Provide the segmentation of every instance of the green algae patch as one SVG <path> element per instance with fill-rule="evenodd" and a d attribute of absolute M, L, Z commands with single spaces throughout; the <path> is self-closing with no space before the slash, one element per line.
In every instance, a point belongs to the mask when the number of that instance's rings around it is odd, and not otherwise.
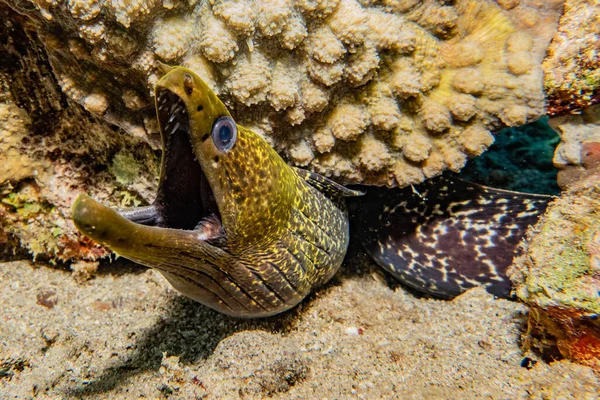
<path fill-rule="evenodd" d="M 115 176 L 118 183 L 125 186 L 131 184 L 140 175 L 143 166 L 137 161 L 133 154 L 126 150 L 121 150 L 114 156 L 108 170 Z"/>
<path fill-rule="evenodd" d="M 0 202 L 4 207 L 1 217 L 5 220 L 6 230 L 13 235 L 17 233 L 25 232 L 28 234 L 20 236 L 20 243 L 35 260 L 40 254 L 47 255 L 55 255 L 59 253 L 59 247 L 60 235 L 56 229 L 63 230 L 59 225 L 59 219 L 54 206 L 40 199 L 38 192 L 39 190 L 35 184 L 23 184 L 18 188 L 7 188 L 4 192 Z M 41 221 L 54 221 L 54 230 L 50 231 L 43 229 Z M 50 258 L 51 263 L 54 260 Z"/>
<path fill-rule="evenodd" d="M 139 199 L 138 196 L 127 191 L 119 191 L 116 195 L 122 199 L 118 202 L 121 207 L 137 207 L 143 204 L 144 202 L 145 201 Z"/>
<path fill-rule="evenodd" d="M 10 193 L 1 199 L 2 203 L 11 207 L 13 211 L 17 212 L 21 216 L 26 218 L 40 213 L 44 211 L 43 207 L 49 210 L 53 207 L 47 205 L 44 207 L 35 200 L 28 197 L 29 196 L 17 193 Z"/>

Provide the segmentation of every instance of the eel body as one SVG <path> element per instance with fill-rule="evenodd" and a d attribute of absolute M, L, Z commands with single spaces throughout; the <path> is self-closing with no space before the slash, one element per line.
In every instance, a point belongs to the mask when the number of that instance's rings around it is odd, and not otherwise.
<path fill-rule="evenodd" d="M 344 198 L 363 194 L 344 187 L 317 174 L 288 166 L 263 138 L 245 127 L 237 125 L 222 102 L 196 74 L 187 68 L 163 66 L 165 74 L 155 87 L 157 114 L 161 132 L 163 153 L 158 193 L 152 206 L 115 211 L 82 194 L 73 205 L 73 220 L 80 231 L 123 257 L 158 270 L 181 293 L 225 314 L 241 317 L 262 317 L 276 314 L 294 307 L 316 287 L 328 281 L 338 269 L 345 255 L 349 241 L 349 225 Z M 491 189 L 456 179 L 442 177 L 430 180 L 415 189 L 367 188 L 368 194 L 353 201 L 352 229 L 374 260 L 406 285 L 432 296 L 450 298 L 476 285 L 483 285 L 493 294 L 508 298 L 511 287 L 506 274 L 525 231 L 545 209 L 550 197 Z"/>
<path fill-rule="evenodd" d="M 506 273 L 519 251 L 519 246 L 529 226 L 535 223 L 546 208 L 552 196 L 523 193 L 490 188 L 446 175 L 429 180 L 415 188 L 411 187 L 390 189 L 374 188 L 358 201 L 351 204 L 352 222 L 351 231 L 358 236 L 366 251 L 380 266 L 406 285 L 420 292 L 440 298 L 451 298 L 475 286 L 481 286 L 494 295 L 507 298 L 511 296 L 511 282 Z"/>
<path fill-rule="evenodd" d="M 318 175 L 289 167 L 262 137 L 244 127 L 236 125 L 223 103 L 195 73 L 182 67 L 163 67 L 166 73 L 155 87 L 156 106 L 162 139 L 163 153 L 160 182 L 156 199 L 152 205 L 136 209 L 114 210 L 99 203 L 84 194 L 73 205 L 73 220 L 80 231 L 121 256 L 160 271 L 175 288 L 185 295 L 225 314 L 241 317 L 262 317 L 279 313 L 295 306 L 316 286 L 322 285 L 334 275 L 343 260 L 349 240 L 348 220 L 343 197 L 358 194 Z"/>

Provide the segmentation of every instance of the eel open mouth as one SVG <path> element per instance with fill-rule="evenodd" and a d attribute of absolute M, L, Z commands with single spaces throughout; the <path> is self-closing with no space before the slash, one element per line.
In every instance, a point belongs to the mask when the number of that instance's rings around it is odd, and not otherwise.
<path fill-rule="evenodd" d="M 183 101 L 180 97 L 166 89 L 160 89 L 157 94 L 159 123 L 163 134 L 163 159 L 160 183 L 155 201 L 151 206 L 114 210 L 101 204 L 86 195 L 80 195 L 73 204 L 72 217 L 77 228 L 87 236 L 109 247 L 114 251 L 138 262 L 153 266 L 165 256 L 166 249 L 189 245 L 196 246 L 198 240 L 207 241 L 215 245 L 226 239 L 225 231 L 222 225 L 219 210 L 209 183 L 193 151 L 190 119 Z M 163 248 L 163 256 L 151 255 L 155 258 L 150 260 L 148 243 Z"/>
<path fill-rule="evenodd" d="M 154 204 L 156 219 L 151 224 L 161 227 L 186 230 L 200 230 L 206 234 L 206 239 L 213 239 L 224 235 L 218 208 L 210 185 L 193 150 L 191 142 L 194 138 L 190 134 L 190 122 L 186 106 L 179 96 L 167 89 L 162 88 L 157 90 L 158 119 L 163 136 L 163 169 L 156 199 Z"/>

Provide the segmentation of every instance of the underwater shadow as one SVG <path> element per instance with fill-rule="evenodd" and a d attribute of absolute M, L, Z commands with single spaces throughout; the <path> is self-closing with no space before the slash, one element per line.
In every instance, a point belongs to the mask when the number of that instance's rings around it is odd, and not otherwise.
<path fill-rule="evenodd" d="M 127 359 L 107 368 L 101 373 L 86 384 L 76 386 L 66 390 L 65 396 L 80 398 L 105 393 L 126 383 L 137 375 L 147 371 L 158 371 L 165 351 L 169 356 L 179 356 L 182 364 L 196 364 L 208 358 L 222 340 L 238 332 L 249 330 L 260 330 L 268 332 L 286 333 L 293 330 L 304 307 L 300 306 L 279 315 L 261 319 L 238 319 L 226 316 L 181 295 L 173 295 L 166 314 L 160 321 L 150 328 L 138 333 L 133 345 L 134 349 L 133 354 Z M 142 268 L 130 266 L 132 273 Z"/>
<path fill-rule="evenodd" d="M 127 275 L 137 275 L 145 273 L 149 268 L 143 265 L 137 264 L 124 258 L 118 257 L 117 258 L 103 259 L 98 270 L 93 274 L 96 276 L 102 276 L 109 275 L 113 277 L 119 277 Z"/>

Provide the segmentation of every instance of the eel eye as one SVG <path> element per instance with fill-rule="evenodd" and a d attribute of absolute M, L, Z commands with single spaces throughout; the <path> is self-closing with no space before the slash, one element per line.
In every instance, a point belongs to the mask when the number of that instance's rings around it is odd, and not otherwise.
<path fill-rule="evenodd" d="M 235 123 L 231 117 L 221 117 L 215 121 L 212 130 L 212 138 L 215 145 L 220 151 L 226 152 L 230 150 L 235 144 L 237 137 L 237 127 Z"/>

